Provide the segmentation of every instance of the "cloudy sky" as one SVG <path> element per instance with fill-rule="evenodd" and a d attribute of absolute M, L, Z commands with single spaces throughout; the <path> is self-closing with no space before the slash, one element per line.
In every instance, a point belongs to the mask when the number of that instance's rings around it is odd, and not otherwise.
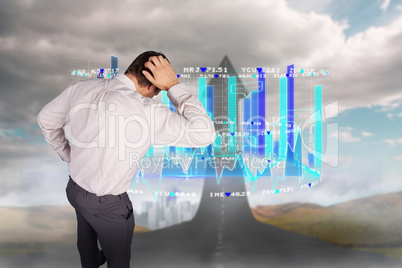
<path fill-rule="evenodd" d="M 325 87 L 328 97 L 324 96 L 324 104 L 329 99 L 339 101 L 339 164 L 335 167 L 324 167 L 324 182 L 314 189 L 278 197 L 255 196 L 251 201 L 252 205 L 296 201 L 329 204 L 378 193 L 402 190 L 402 91 L 401 82 L 402 60 L 402 2 L 393 0 L 357 1 L 310 0 L 242 1 L 238 0 L 190 1 L 169 0 L 159 1 L 70 1 L 0 0 L 0 74 L 1 97 L 0 102 L 0 205 L 22 205 L 67 204 L 64 189 L 68 174 L 67 167 L 44 141 L 36 122 L 36 117 L 41 108 L 65 89 L 72 81 L 70 76 L 71 62 L 81 59 L 108 64 L 111 55 L 118 56 L 120 66 L 128 66 L 137 55 L 146 50 L 162 51 L 168 56 L 175 67 L 188 66 L 217 66 L 224 55 L 228 55 L 234 66 L 282 66 L 293 63 L 297 66 L 324 67 L 331 71 Z M 188 184 L 183 189 L 190 189 L 192 185 Z M 193 187 L 200 187 L 198 181 Z"/>

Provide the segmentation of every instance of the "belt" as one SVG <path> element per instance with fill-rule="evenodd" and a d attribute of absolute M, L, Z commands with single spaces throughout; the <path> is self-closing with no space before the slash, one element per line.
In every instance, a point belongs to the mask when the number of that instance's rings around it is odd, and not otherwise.
<path fill-rule="evenodd" d="M 69 176 L 69 180 L 68 185 L 69 186 L 86 196 L 94 199 L 98 199 L 101 203 L 104 200 L 110 200 L 110 201 L 118 199 L 122 199 L 127 193 L 125 192 L 121 194 L 117 195 L 107 194 L 108 195 L 97 196 L 97 195 L 86 190 L 80 186 Z"/>

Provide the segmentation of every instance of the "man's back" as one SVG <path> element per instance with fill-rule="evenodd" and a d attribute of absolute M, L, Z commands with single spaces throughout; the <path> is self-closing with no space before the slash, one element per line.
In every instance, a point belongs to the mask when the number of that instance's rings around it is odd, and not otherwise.
<path fill-rule="evenodd" d="M 66 195 L 71 205 L 75 208 L 77 219 L 77 244 L 83 268 L 99 267 L 107 261 L 109 268 L 129 268 L 131 253 L 131 243 L 135 224 L 132 204 L 127 192 L 131 179 L 137 170 L 141 159 L 152 145 L 159 145 L 189 147 L 200 147 L 208 145 L 214 141 L 216 135 L 212 121 L 207 115 L 200 101 L 189 93 L 185 86 L 180 85 L 174 70 L 164 55 L 154 51 L 147 51 L 138 56 L 127 69 L 124 75 L 120 74 L 110 80 L 89 80 L 77 83 L 69 87 L 42 109 L 38 115 L 38 123 L 42 130 L 45 138 L 64 161 L 69 163 L 70 178 L 67 184 Z M 177 113 L 171 111 L 164 105 L 153 99 L 161 90 L 166 90 L 168 98 L 175 105 Z M 64 131 L 64 126 L 70 123 L 68 136 Z M 100 242 L 102 250 L 97 247 Z"/>
<path fill-rule="evenodd" d="M 175 105 L 179 114 L 171 111 L 164 105 L 153 99 L 145 97 L 139 94 L 131 80 L 124 75 L 118 75 L 111 80 L 93 79 L 79 82 L 69 87 L 49 105 L 53 107 L 44 108 L 38 116 L 46 125 L 46 113 L 57 110 L 58 116 L 67 118 L 64 123 L 70 122 L 70 131 L 66 134 L 71 146 L 69 166 L 70 174 L 79 185 L 85 189 L 98 195 L 111 194 L 119 194 L 128 190 L 131 179 L 137 171 L 140 160 L 152 145 L 171 145 L 187 147 L 196 147 L 205 146 L 213 142 L 215 136 L 214 129 L 200 102 L 193 96 L 189 94 L 185 87 L 181 85 L 174 86 L 168 92 L 168 96 Z"/>

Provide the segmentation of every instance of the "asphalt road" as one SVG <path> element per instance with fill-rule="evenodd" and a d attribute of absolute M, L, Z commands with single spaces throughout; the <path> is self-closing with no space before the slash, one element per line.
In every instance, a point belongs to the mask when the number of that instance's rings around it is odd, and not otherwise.
<path fill-rule="evenodd" d="M 375 254 L 356 251 L 338 247 L 320 240 L 289 232 L 257 222 L 251 214 L 246 197 L 210 197 L 210 192 L 244 192 L 244 184 L 241 177 L 225 177 L 219 186 L 214 179 L 205 181 L 203 194 L 199 210 L 192 221 L 149 233 L 135 234 L 133 240 L 131 267 L 217 268 L 260 267 L 402 267 L 402 261 Z M 51 268 L 80 267 L 78 251 L 74 245 L 20 256 L 14 256 L 0 259 L 0 268 L 28 267 L 33 268 Z"/>

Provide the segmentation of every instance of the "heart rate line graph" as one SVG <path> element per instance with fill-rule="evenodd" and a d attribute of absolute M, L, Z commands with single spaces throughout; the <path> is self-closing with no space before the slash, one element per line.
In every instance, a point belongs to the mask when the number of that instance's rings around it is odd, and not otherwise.
<path fill-rule="evenodd" d="M 215 178 L 218 185 L 225 176 L 241 176 L 254 193 L 257 189 L 257 182 L 261 180 L 271 181 L 273 193 L 279 193 L 278 185 L 288 180 L 296 181 L 300 188 L 322 180 L 322 161 L 329 148 L 328 144 L 329 138 L 323 136 L 328 134 L 325 130 L 325 116 L 323 102 L 323 85 L 312 83 L 328 75 L 328 70 L 316 72 L 309 68 L 295 68 L 294 63 L 285 67 L 286 71 L 281 74 L 279 68 L 266 68 L 260 67 L 235 69 L 226 55 L 218 68 L 203 67 L 187 68 L 191 73 L 177 73 L 179 78 L 195 81 L 199 100 L 213 122 L 218 136 L 212 145 L 202 148 L 190 148 L 162 146 L 151 147 L 142 160 L 138 172 L 132 179 L 131 191 L 141 184 L 145 184 L 149 189 L 153 197 L 157 202 L 163 179 L 176 178 L 194 179 L 201 178 Z M 177 111 L 169 99 L 165 90 L 157 98 L 173 112 Z M 299 79 L 311 80 L 310 92 L 306 93 L 306 82 L 298 88 Z M 112 66 L 116 74 L 118 70 L 116 57 L 112 57 Z M 311 100 L 309 105 L 299 105 L 302 98 Z M 219 70 L 210 76 L 205 75 L 212 70 Z M 104 76 L 98 78 L 109 79 Z"/>

